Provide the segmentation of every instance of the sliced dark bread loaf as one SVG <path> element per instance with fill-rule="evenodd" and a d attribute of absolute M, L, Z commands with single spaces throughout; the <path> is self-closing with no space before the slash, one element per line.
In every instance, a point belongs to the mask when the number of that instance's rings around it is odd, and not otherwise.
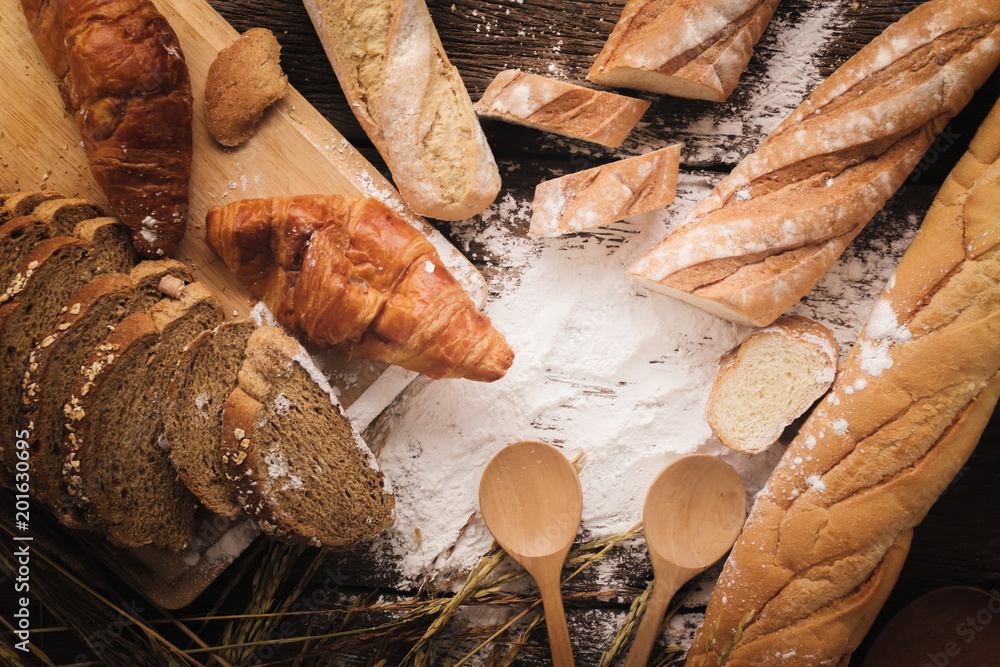
<path fill-rule="evenodd" d="M 33 248 L 43 240 L 51 236 L 51 227 L 48 222 L 36 216 L 28 215 L 11 219 L 0 225 L 0 286 L 6 287 Z"/>
<path fill-rule="evenodd" d="M 78 224 L 74 230 L 74 236 L 91 243 L 95 249 L 94 262 L 99 272 L 104 273 L 127 270 L 133 266 L 141 259 L 131 241 L 130 230 L 116 218 L 110 217 L 100 217 L 86 220 Z"/>
<path fill-rule="evenodd" d="M 105 215 L 98 206 L 83 199 L 69 198 L 55 198 L 42 201 L 25 214 L 14 218 L 3 217 L 4 222 L 0 227 L 0 285 L 6 286 L 26 256 L 43 239 L 57 235 L 71 236 L 80 222 Z M 37 201 L 39 193 L 29 193 L 25 195 L 6 195 L 14 209 L 24 210 Z M 9 217 L 10 211 L 1 205 L 0 212 Z"/>
<path fill-rule="evenodd" d="M 171 455 L 179 475 L 191 491 L 208 508 L 219 515 L 232 516 L 240 512 L 240 506 L 224 478 L 222 467 L 222 410 L 227 399 L 237 384 L 238 374 L 243 364 L 247 341 L 258 327 L 254 320 L 244 319 L 221 324 L 215 330 L 202 333 L 188 346 L 181 358 L 168 388 L 163 410 L 166 436 Z"/>
<path fill-rule="evenodd" d="M 53 235 L 73 235 L 78 224 L 86 220 L 108 216 L 106 212 L 99 206 L 87 200 L 78 198 L 55 198 L 41 202 L 32 210 L 31 214 L 49 222 L 53 230 Z"/>
<path fill-rule="evenodd" d="M 5 220 L 26 215 L 32 213 L 37 206 L 46 201 L 57 199 L 61 199 L 62 195 L 56 192 L 46 191 L 37 191 L 35 192 L 24 192 L 8 193 L 3 200 L 3 205 L 0 209 L 0 216 L 6 216 Z"/>
<path fill-rule="evenodd" d="M 109 331 L 128 315 L 153 307 L 163 296 L 158 287 L 159 280 L 166 275 L 175 275 L 179 278 L 190 280 L 190 274 L 184 265 L 172 260 L 142 262 L 133 269 L 130 275 L 114 274 L 97 278 L 79 289 L 70 299 L 52 330 L 36 344 L 30 355 L 22 387 L 22 415 L 21 428 L 30 451 L 33 471 L 32 487 L 35 497 L 50 509 L 65 524 L 72 527 L 80 526 L 83 521 L 62 484 L 64 406 L 69 396 L 71 385 L 89 353 L 105 339 Z M 8 453 L 7 465 L 12 469 L 14 461 Z"/>
<path fill-rule="evenodd" d="M 63 471 L 69 490 L 90 525 L 104 532 L 114 544 L 134 547 L 152 544 L 158 548 L 181 549 L 192 535 L 197 501 L 178 478 L 165 444 L 161 408 L 168 382 L 185 347 L 202 331 L 216 326 L 223 320 L 222 306 L 205 286 L 194 282 L 183 290 L 179 298 L 165 298 L 145 313 L 135 313 L 121 322 L 87 359 L 81 372 L 75 379 L 65 409 L 68 446 Z"/>
<path fill-rule="evenodd" d="M 300 344 L 274 327 L 261 327 L 249 339 L 238 385 L 227 400 L 223 412 L 223 465 L 226 477 L 241 504 L 264 531 L 281 540 L 337 549 L 349 547 L 362 539 L 376 535 L 393 522 L 395 500 L 370 450 L 354 431 L 322 374 L 317 370 Z"/>
<path fill-rule="evenodd" d="M 7 291 L 0 295 L 0 351 L 4 372 L 0 376 L 0 460 L 6 460 L 8 452 L 13 449 L 15 430 L 21 422 L 20 398 L 22 378 L 27 367 L 28 356 L 37 342 L 53 328 L 62 308 L 74 292 L 99 274 L 94 264 L 95 248 L 81 239 L 57 236 L 42 241 L 30 252 L 9 284 Z M 104 273 L 127 271 L 131 266 L 117 266 Z"/>

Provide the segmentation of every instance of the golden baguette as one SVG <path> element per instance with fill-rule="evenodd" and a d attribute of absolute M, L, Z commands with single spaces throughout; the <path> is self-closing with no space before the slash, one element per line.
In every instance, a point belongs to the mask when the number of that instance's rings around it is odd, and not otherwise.
<path fill-rule="evenodd" d="M 721 617 L 721 624 L 707 650 L 707 665 L 717 665 L 723 645 L 734 638 L 737 626 L 749 611 L 755 614 L 726 664 L 730 667 L 764 664 L 779 655 L 783 666 L 837 665 L 858 646 L 888 595 L 902 567 L 912 531 L 968 459 L 989 420 L 1000 395 L 1000 193 L 1000 104 L 996 105 L 975 137 L 969 150 L 946 180 L 913 242 L 874 307 L 871 316 L 829 394 L 803 426 L 759 496 L 708 605 L 706 621 L 696 637 L 687 664 L 701 665 L 712 624 Z"/>
<path fill-rule="evenodd" d="M 472 102 L 457 69 L 449 62 L 424 0 L 303 0 L 355 116 L 384 159 L 403 200 L 418 214 L 445 220 L 461 220 L 480 213 L 492 203 L 500 189 L 499 171 L 474 111 Z"/>
<path fill-rule="evenodd" d="M 626 87 L 688 98 L 724 101 L 736 86 L 751 57 L 753 48 L 762 35 L 780 0 L 630 0 L 586 78 L 602 85 Z"/>
<path fill-rule="evenodd" d="M 807 293 L 910 173 L 945 125 L 968 101 L 1000 62 L 1000 1 L 933 0 L 918 7 L 870 43 L 825 81 L 676 227 L 628 271 L 635 283 L 686 302 L 740 324 L 767 326 Z"/>

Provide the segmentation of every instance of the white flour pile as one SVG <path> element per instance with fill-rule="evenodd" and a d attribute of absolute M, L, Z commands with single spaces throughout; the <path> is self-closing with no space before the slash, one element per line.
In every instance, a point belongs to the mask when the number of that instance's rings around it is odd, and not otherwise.
<path fill-rule="evenodd" d="M 478 515 L 478 483 L 487 461 L 503 446 L 522 439 L 538 439 L 560 447 L 570 459 L 583 450 L 584 530 L 597 537 L 620 533 L 639 520 L 646 490 L 656 473 L 676 456 L 696 452 L 720 455 L 739 471 L 751 494 L 762 486 L 780 454 L 780 448 L 754 457 L 729 451 L 714 438 L 704 418 L 704 404 L 719 358 L 749 331 L 676 301 L 635 287 L 624 278 L 625 269 L 715 184 L 699 176 L 682 176 L 675 205 L 611 227 L 592 235 L 534 241 L 513 236 L 505 226 L 530 215 L 530 204 L 507 197 L 488 211 L 483 224 L 458 231 L 466 244 L 476 238 L 500 263 L 503 277 L 492 285 L 499 295 L 486 310 L 516 352 L 515 362 L 505 379 L 491 384 L 418 379 L 396 404 L 389 425 L 389 437 L 379 456 L 382 468 L 397 490 L 397 521 L 377 545 L 409 584 L 416 585 L 426 576 L 470 569 L 489 546 L 492 539 Z M 818 293 L 876 292 L 894 267 L 905 241 L 888 250 L 880 245 L 857 257 L 850 254 L 827 276 Z M 798 309 L 835 327 L 842 344 L 850 342 L 874 301 L 856 298 L 804 304 Z"/>

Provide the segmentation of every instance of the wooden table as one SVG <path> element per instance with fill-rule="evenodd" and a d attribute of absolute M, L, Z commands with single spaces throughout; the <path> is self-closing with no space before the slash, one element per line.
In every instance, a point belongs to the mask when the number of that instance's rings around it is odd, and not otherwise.
<path fill-rule="evenodd" d="M 779 44 L 770 29 L 758 46 L 745 78 L 730 100 L 721 104 L 647 96 L 654 103 L 639 128 L 620 149 L 601 151 L 582 143 L 553 137 L 515 126 L 485 123 L 484 128 L 500 164 L 505 191 L 526 200 L 542 174 L 554 169 L 577 172 L 584 164 L 637 154 L 679 139 L 687 142 L 681 169 L 726 172 L 757 145 L 764 135 L 799 102 L 759 106 L 760 98 L 747 93 L 764 82 L 770 68 L 792 44 Z M 460 70 L 475 101 L 498 70 L 515 68 L 581 81 L 619 14 L 624 0 L 428 0 L 448 55 Z M 918 530 L 905 568 L 870 637 L 896 611 L 922 593 L 944 585 L 963 584 L 991 589 L 1000 585 L 1000 480 L 995 472 L 1000 466 L 1000 413 L 991 421 L 978 450 Z M 283 46 L 282 64 L 292 84 L 380 169 L 385 167 L 349 110 L 301 2 L 297 0 L 209 0 L 240 31 L 259 26 L 271 28 Z M 890 23 L 921 3 L 917 0 L 822 0 L 840 8 L 833 20 L 833 38 L 814 56 L 824 74 L 830 73 Z M 605 648 L 591 630 L 594 617 L 623 616 L 635 595 L 643 590 L 652 573 L 641 548 L 614 556 L 617 598 L 568 608 L 578 665 L 592 665 Z M 1000 76 L 996 74 L 952 125 L 956 142 L 928 164 L 912 187 L 913 196 L 892 205 L 914 207 L 922 214 L 945 175 L 961 155 L 979 122 L 999 96 Z M 406 597 L 413 591 L 397 589 L 391 575 L 379 570 L 359 553 L 331 556 L 331 567 L 343 567 L 350 592 L 378 588 L 380 595 Z M 811 0 L 783 0 L 774 22 L 794 22 L 817 3 Z M 496 269 L 486 249 L 473 247 L 475 262 L 489 281 Z M 516 665 L 547 664 L 544 654 L 525 652 Z M 530 636 L 534 644 L 544 644 L 544 628 L 539 628 Z M 367 664 L 363 656 L 344 656 L 343 664 Z M 588 579 L 582 578 L 570 590 L 588 590 Z M 697 132 L 696 127 L 715 127 L 711 132 Z M 448 224 L 436 226 L 447 236 Z"/>
<path fill-rule="evenodd" d="M 428 0 L 448 55 L 460 70 L 474 101 L 500 69 L 515 68 L 581 81 L 619 14 L 623 1 L 601 2 L 590 0 Z M 786 116 L 792 108 L 748 108 L 751 98 L 746 92 L 765 76 L 770 63 L 791 45 L 776 43 L 770 29 L 759 43 L 747 73 L 730 100 L 722 104 L 649 96 L 653 104 L 640 127 L 620 150 L 600 153 L 580 142 L 560 140 L 516 126 L 483 123 L 502 169 L 505 190 L 526 198 L 543 173 L 556 166 L 572 172 L 581 168 L 573 148 L 583 148 L 600 160 L 639 153 L 677 139 L 687 142 L 682 169 L 727 172 L 764 137 L 764 132 L 733 134 L 680 132 L 696 118 L 710 118 L 716 127 L 752 127 L 755 123 L 726 123 L 744 117 L 759 119 L 759 127 Z M 868 641 L 894 612 L 923 593 L 944 585 L 961 584 L 991 588 L 1000 585 L 1000 451 L 1000 413 L 992 421 L 972 459 L 918 529 L 907 564 Z M 255 26 L 270 27 L 283 46 L 283 64 L 291 82 L 376 164 L 382 164 L 375 152 L 361 148 L 370 145 L 348 108 L 300 3 L 293 0 L 212 0 L 212 4 L 240 30 Z M 830 73 L 888 25 L 920 3 L 914 0 L 823 0 L 843 6 L 836 18 L 834 38 L 815 56 L 825 74 Z M 1000 76 L 995 75 L 951 126 L 958 136 L 954 146 L 932 161 L 914 186 L 924 206 L 964 150 L 977 125 L 998 97 Z M 624 604 L 602 603 L 622 611 L 652 573 L 640 553 L 620 565 Z M 594 664 L 603 649 L 588 639 L 586 609 L 572 608 L 578 664 Z M 773 22 L 792 22 L 815 3 L 807 0 L 783 0 Z M 492 266 L 481 251 L 476 262 L 489 280 Z M 544 660 L 526 657 L 523 664 L 544 664 Z M 448 236 L 447 224 L 438 226 Z"/>

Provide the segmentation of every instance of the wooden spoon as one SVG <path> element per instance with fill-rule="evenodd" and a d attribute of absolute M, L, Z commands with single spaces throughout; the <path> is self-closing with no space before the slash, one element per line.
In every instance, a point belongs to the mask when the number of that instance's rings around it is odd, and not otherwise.
<path fill-rule="evenodd" d="M 570 667 L 574 664 L 561 593 L 561 569 L 578 530 L 582 515 L 582 491 L 578 477 L 570 462 L 555 448 L 540 442 L 526 441 L 510 445 L 499 452 L 486 467 L 480 486 L 479 498 L 483 518 L 496 540 L 508 554 L 524 567 L 535 580 L 541 592 L 553 661 L 556 667 Z"/>
<path fill-rule="evenodd" d="M 626 667 L 646 666 L 670 600 L 683 584 L 725 555 L 738 537 L 746 517 L 746 496 L 742 481 L 732 468 L 720 459 L 706 455 L 691 455 L 674 460 L 660 472 L 648 490 L 644 506 L 644 530 L 654 573 L 653 592 L 627 659 Z"/>

